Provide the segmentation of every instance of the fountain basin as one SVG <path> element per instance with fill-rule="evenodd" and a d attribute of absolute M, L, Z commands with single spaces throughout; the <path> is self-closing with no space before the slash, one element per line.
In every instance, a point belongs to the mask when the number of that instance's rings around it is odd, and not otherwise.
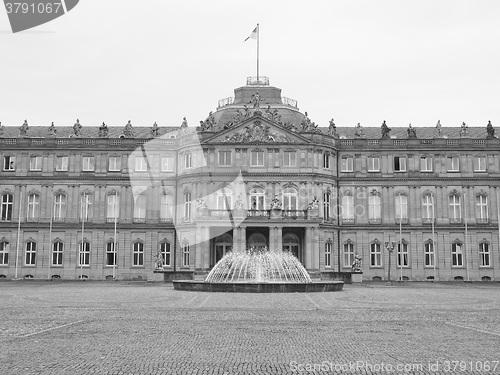
<path fill-rule="evenodd" d="M 213 282 L 184 280 L 173 280 L 174 290 L 206 292 L 224 292 L 247 293 L 289 293 L 328 292 L 341 291 L 344 285 L 344 281 L 321 281 L 309 283 L 270 282 Z"/>

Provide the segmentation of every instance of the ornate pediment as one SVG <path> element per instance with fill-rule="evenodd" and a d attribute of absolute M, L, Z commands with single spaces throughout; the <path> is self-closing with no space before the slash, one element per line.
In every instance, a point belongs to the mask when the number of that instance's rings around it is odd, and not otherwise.
<path fill-rule="evenodd" d="M 258 116 L 242 122 L 238 126 L 227 129 L 225 131 L 221 132 L 207 142 L 213 142 L 230 143 L 253 144 L 293 143 L 308 143 L 308 141 L 300 136 L 296 133 L 278 124 L 269 122 L 265 118 Z"/>

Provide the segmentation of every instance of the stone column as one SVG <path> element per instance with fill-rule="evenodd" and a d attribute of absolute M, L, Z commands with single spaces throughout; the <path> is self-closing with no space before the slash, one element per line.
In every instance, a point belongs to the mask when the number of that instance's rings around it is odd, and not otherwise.
<path fill-rule="evenodd" d="M 311 269 L 312 267 L 312 232 L 311 234 L 312 229 L 310 227 L 306 227 L 304 243 L 304 249 L 305 251 L 304 256 L 304 260 L 305 268 L 307 269 Z"/>
<path fill-rule="evenodd" d="M 195 263 L 195 269 L 198 270 L 202 268 L 202 248 L 204 244 L 203 227 L 197 227 L 196 230 L 196 242 Z"/>
<path fill-rule="evenodd" d="M 272 251 L 273 250 L 275 249 L 277 245 L 277 241 L 276 237 L 277 227 L 269 227 L 269 247 Z"/>
<path fill-rule="evenodd" d="M 246 250 L 246 227 L 240 227 L 240 235 L 239 242 L 240 244 L 239 249 L 242 250 Z"/>
<path fill-rule="evenodd" d="M 277 250 L 282 250 L 283 246 L 283 238 L 282 229 L 284 229 L 280 226 L 279 225 L 276 229 L 276 238 L 277 242 L 276 247 Z"/>
<path fill-rule="evenodd" d="M 312 234 L 312 268 L 319 271 L 320 265 L 319 263 L 320 261 L 319 231 L 318 228 L 311 228 Z"/>
<path fill-rule="evenodd" d="M 233 227 L 233 232 L 232 236 L 233 240 L 233 250 L 241 250 L 239 247 L 241 241 L 240 240 L 240 236 L 241 228 L 239 227 Z"/>

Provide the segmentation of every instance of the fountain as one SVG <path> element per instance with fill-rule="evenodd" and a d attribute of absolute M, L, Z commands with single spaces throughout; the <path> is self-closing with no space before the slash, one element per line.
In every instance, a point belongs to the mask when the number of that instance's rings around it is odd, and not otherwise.
<path fill-rule="evenodd" d="M 283 251 L 251 248 L 245 251 L 233 251 L 226 254 L 214 267 L 204 281 L 190 281 L 183 280 L 173 281 L 174 289 L 179 290 L 223 292 L 253 292 L 257 293 L 316 292 L 337 291 L 342 290 L 344 283 L 340 281 L 323 281 L 313 282 L 307 271 L 296 257 L 288 251 Z"/>

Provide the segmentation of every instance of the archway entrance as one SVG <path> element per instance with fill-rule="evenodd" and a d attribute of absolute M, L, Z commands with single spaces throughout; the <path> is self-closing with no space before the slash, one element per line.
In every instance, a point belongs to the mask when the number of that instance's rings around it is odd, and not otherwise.
<path fill-rule="evenodd" d="M 228 232 L 219 236 L 214 239 L 214 244 L 212 254 L 212 264 L 215 265 L 224 255 L 232 250 L 233 242 L 232 237 Z"/>
<path fill-rule="evenodd" d="M 269 228 L 247 228 L 247 233 L 246 244 L 247 248 L 253 247 L 258 250 L 260 250 L 266 247 L 268 248 L 269 246 L 268 240 L 269 236 Z"/>
<path fill-rule="evenodd" d="M 283 250 L 291 253 L 301 261 L 302 254 L 301 253 L 301 249 L 299 237 L 296 234 L 292 233 L 286 233 L 283 237 L 282 242 L 283 246 Z"/>

